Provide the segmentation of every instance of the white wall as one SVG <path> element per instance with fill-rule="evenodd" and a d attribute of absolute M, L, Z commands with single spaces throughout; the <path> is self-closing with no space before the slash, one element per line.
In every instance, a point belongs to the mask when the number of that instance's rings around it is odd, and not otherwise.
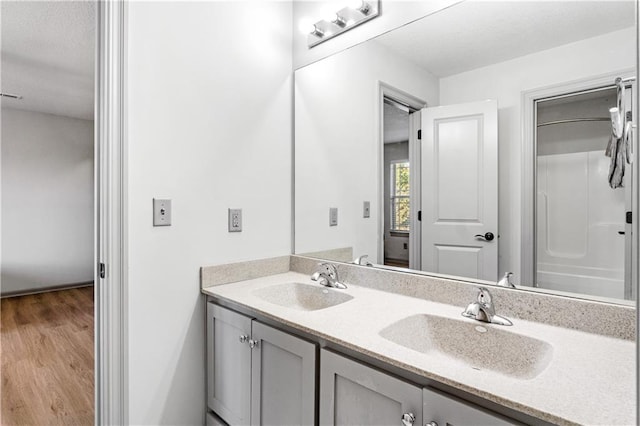
<path fill-rule="evenodd" d="M 200 266 L 290 254 L 291 244 L 291 67 L 291 4 L 287 2 L 228 2 L 130 2 L 128 21 L 128 123 L 129 359 L 129 420 L 131 424 L 203 424 L 205 408 L 204 305 L 199 289 Z M 173 200 L 173 226 L 152 228 L 152 197 L 166 197 Z M 243 209 L 243 233 L 227 233 L 227 211 L 229 207 Z"/>
<path fill-rule="evenodd" d="M 353 247 L 354 256 L 368 254 L 372 262 L 382 263 L 382 259 L 377 259 L 380 229 L 380 205 L 382 190 L 382 146 L 376 125 L 381 108 L 378 97 L 378 80 L 422 99 L 432 105 L 438 105 L 438 79 L 405 59 L 394 55 L 378 43 L 365 43 L 295 71 L 295 117 L 296 165 L 295 176 L 295 253 L 305 253 L 344 247 Z M 338 226 L 329 227 L 329 207 L 337 207 L 339 211 Z M 363 201 L 371 202 L 371 218 L 362 218 Z"/>
<path fill-rule="evenodd" d="M 309 49 L 307 38 L 308 33 L 300 30 L 300 24 L 304 22 L 314 23 L 322 19 L 325 10 L 335 12 L 344 7 L 347 2 L 343 0 L 308 1 L 304 0 L 295 0 L 293 10 L 293 54 L 294 68 L 297 69 L 391 30 L 454 4 L 458 3 L 462 0 L 431 0 L 427 1 L 381 0 L 380 15 L 367 22 L 344 33 Z"/>
<path fill-rule="evenodd" d="M 476 101 L 489 98 L 498 100 L 499 116 L 499 231 L 500 235 L 499 258 L 499 276 L 506 271 L 514 271 L 514 283 L 520 284 L 521 238 L 521 138 L 521 96 L 524 91 L 601 76 L 607 73 L 634 68 L 635 36 L 634 29 L 630 28 L 585 40 L 441 79 L 440 90 L 441 105 Z"/>
<path fill-rule="evenodd" d="M 93 281 L 94 259 L 93 232 L 93 166 L 94 138 L 92 121 L 65 117 L 48 114 L 2 108 L 2 243 L 1 288 L 2 294 L 31 291 L 53 286 L 89 282 Z"/>

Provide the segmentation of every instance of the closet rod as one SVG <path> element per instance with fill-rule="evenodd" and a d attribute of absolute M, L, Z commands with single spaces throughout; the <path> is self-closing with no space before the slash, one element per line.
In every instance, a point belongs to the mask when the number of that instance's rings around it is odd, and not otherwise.
<path fill-rule="evenodd" d="M 537 127 L 549 126 L 550 125 L 570 123 L 579 122 L 594 122 L 607 121 L 611 121 L 611 118 L 605 117 L 601 117 L 603 118 L 585 118 L 571 119 L 552 121 L 538 124 Z"/>

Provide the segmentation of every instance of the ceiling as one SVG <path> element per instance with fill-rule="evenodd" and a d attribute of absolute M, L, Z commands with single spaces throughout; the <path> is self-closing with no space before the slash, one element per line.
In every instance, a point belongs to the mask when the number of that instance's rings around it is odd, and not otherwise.
<path fill-rule="evenodd" d="M 633 0 L 619 1 L 527 1 L 522 0 L 500 1 L 471 0 L 456 5 L 378 37 L 375 41 L 395 50 L 440 77 L 451 75 L 635 25 Z M 3 1 L 1 5 L 1 29 L 2 33 L 1 56 L 2 91 L 23 96 L 21 100 L 2 98 L 2 107 L 36 111 L 84 119 L 93 119 L 94 94 L 95 3 L 91 1 Z"/>
<path fill-rule="evenodd" d="M 92 120 L 94 107 L 94 80 L 96 3 L 89 1 L 10 1 L 2 0 L 1 5 L 1 84 L 2 92 L 21 95 L 23 99 L 17 100 L 2 97 L 2 107 L 34 111 L 70 117 Z"/>
<path fill-rule="evenodd" d="M 499 1 L 471 0 L 453 6 L 378 37 L 376 41 L 416 63 L 438 77 L 445 77 L 588 38 L 634 26 L 634 1 L 601 1 L 527 1 L 521 0 Z"/>
<path fill-rule="evenodd" d="M 389 104 L 384 103 L 384 144 L 408 141 L 409 139 L 409 113 Z"/>

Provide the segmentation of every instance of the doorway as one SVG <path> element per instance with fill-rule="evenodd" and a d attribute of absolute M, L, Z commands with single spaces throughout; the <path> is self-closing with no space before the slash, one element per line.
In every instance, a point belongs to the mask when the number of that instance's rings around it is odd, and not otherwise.
<path fill-rule="evenodd" d="M 411 167 L 409 155 L 410 108 L 386 96 L 384 102 L 383 140 L 384 148 L 383 162 L 384 184 L 384 235 L 383 239 L 384 251 L 383 265 L 408 268 L 410 256 L 409 238 L 411 231 L 410 209 L 411 205 L 410 189 L 411 185 L 410 173 Z"/>
<path fill-rule="evenodd" d="M 95 120 L 96 43 L 97 3 L 93 2 L 2 2 L 2 97 L 2 288 L 2 420 L 8 424 L 95 423 L 95 321 L 94 284 L 96 235 L 95 188 L 96 153 Z"/>
<path fill-rule="evenodd" d="M 378 258 L 386 266 L 419 269 L 420 253 L 420 223 L 418 219 L 420 206 L 420 149 L 419 136 L 421 108 L 425 106 L 425 102 L 380 82 L 381 95 L 380 99 L 381 123 L 380 131 L 381 151 L 381 234 Z"/>

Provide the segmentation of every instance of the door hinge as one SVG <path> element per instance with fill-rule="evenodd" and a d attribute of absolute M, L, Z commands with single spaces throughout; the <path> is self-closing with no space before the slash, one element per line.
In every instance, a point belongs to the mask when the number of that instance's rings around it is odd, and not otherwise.
<path fill-rule="evenodd" d="M 106 267 L 104 263 L 99 263 L 98 271 L 100 279 L 104 279 L 106 275 Z"/>
<path fill-rule="evenodd" d="M 420 221 L 422 220 L 421 215 L 422 217 L 422 213 L 423 212 L 419 211 L 417 213 L 417 220 Z"/>
<path fill-rule="evenodd" d="M 631 224 L 632 222 L 632 213 L 633 212 L 630 211 L 626 212 L 626 222 L 627 224 Z"/>
<path fill-rule="evenodd" d="M 422 129 L 418 130 L 418 134 L 417 139 L 421 140 L 422 136 L 422 131 L 420 130 Z"/>

